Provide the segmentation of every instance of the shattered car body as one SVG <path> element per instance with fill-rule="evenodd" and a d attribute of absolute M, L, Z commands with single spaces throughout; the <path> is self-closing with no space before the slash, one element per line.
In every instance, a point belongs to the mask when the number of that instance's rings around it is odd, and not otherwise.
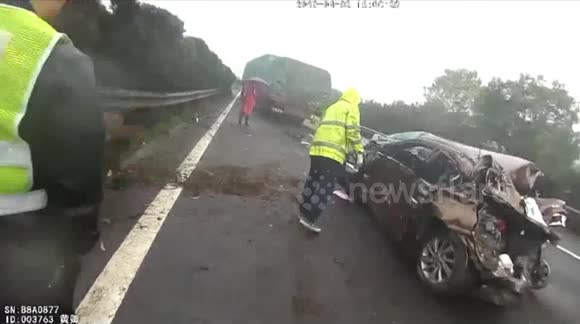
<path fill-rule="evenodd" d="M 550 267 L 542 257 L 542 249 L 546 242 L 558 242 L 558 236 L 549 226 L 553 217 L 562 219 L 564 202 L 560 200 L 534 198 L 534 185 L 542 173 L 532 162 L 516 157 L 475 148 L 422 132 L 408 132 L 373 139 L 367 146 L 365 165 L 349 181 L 356 198 L 367 204 L 381 226 L 415 258 L 420 279 L 435 291 L 447 294 L 460 294 L 482 287 L 519 294 L 530 288 L 538 289 L 546 286 Z"/>

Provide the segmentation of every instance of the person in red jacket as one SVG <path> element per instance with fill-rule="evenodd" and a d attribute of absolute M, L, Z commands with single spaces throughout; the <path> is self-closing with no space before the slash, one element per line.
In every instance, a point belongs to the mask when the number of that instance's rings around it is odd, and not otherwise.
<path fill-rule="evenodd" d="M 242 106 L 240 112 L 238 123 L 241 125 L 243 119 L 245 126 L 248 126 L 249 117 L 250 117 L 256 104 L 256 89 L 251 81 L 246 81 L 242 90 L 241 96 L 242 98 Z"/>

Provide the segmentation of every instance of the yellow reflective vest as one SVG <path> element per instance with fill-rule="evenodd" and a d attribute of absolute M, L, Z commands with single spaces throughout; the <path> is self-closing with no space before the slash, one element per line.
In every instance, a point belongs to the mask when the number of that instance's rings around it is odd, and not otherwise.
<path fill-rule="evenodd" d="M 33 185 L 33 170 L 30 147 L 19 135 L 19 128 L 20 122 L 26 113 L 28 103 L 38 76 L 43 66 L 56 44 L 63 36 L 35 14 L 27 10 L 0 4 L 0 216 L 4 215 L 43 209 L 46 204 L 46 193 L 42 190 L 30 191 Z"/>
<path fill-rule="evenodd" d="M 364 149 L 361 142 L 360 127 L 360 114 L 359 107 L 360 97 L 357 91 L 351 88 L 345 91 L 337 102 L 327 108 L 317 129 L 310 147 L 310 155 L 324 157 L 332 159 L 341 164 L 345 162 L 346 156 L 350 149 L 358 153 L 362 153 Z"/>

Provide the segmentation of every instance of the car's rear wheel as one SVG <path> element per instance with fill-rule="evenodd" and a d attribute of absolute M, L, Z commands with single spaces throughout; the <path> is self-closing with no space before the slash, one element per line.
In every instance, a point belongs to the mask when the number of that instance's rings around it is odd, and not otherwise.
<path fill-rule="evenodd" d="M 438 228 L 424 236 L 420 246 L 416 265 L 418 276 L 423 283 L 432 290 L 437 293 L 447 295 L 459 295 L 467 292 L 475 287 L 477 279 L 475 272 L 469 261 L 466 248 L 457 235 L 444 228 Z"/>

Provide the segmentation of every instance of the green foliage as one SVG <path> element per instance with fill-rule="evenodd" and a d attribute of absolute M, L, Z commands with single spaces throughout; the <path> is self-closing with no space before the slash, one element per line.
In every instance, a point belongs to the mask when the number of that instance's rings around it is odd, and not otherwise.
<path fill-rule="evenodd" d="M 452 71 L 447 69 L 444 75 L 437 78 L 433 84 L 426 92 L 426 103 L 422 105 L 395 102 L 389 105 L 372 102 L 363 102 L 361 116 L 363 125 L 388 133 L 422 130 L 471 145 L 523 157 L 537 163 L 546 175 L 548 185 L 546 195 L 562 197 L 578 204 L 574 199 L 580 195 L 580 175 L 576 161 L 580 155 L 580 139 L 577 133 L 573 132 L 572 126 L 578 122 L 578 110 L 574 100 L 560 83 L 556 82 L 548 85 L 541 76 L 535 78 L 528 75 L 522 75 L 516 81 L 495 79 L 491 80 L 486 86 L 482 86 L 476 72 L 464 70 Z"/>
<path fill-rule="evenodd" d="M 476 105 L 476 123 L 484 132 L 485 137 L 503 144 L 510 153 L 535 161 L 542 169 L 549 170 L 550 176 L 560 179 L 565 178 L 573 164 L 580 154 L 578 146 L 580 142 L 572 129 L 573 125 L 578 122 L 577 111 L 574 105 L 574 100 L 561 85 L 557 82 L 548 87 L 541 77 L 535 78 L 523 74 L 518 81 L 504 81 L 497 79 L 491 81 L 488 86 L 482 89 L 481 96 Z"/>
<path fill-rule="evenodd" d="M 103 86 L 127 88 L 161 92 L 180 91 L 211 88 L 229 88 L 236 77 L 207 46 L 203 40 L 192 37 L 184 37 L 184 24 L 179 18 L 168 11 L 149 4 L 142 4 L 135 0 L 112 0 L 112 12 L 109 12 L 99 0 L 73 1 L 55 22 L 55 27 L 69 35 L 75 45 L 94 59 L 98 82 Z"/>
<path fill-rule="evenodd" d="M 478 97 L 481 86 L 481 81 L 478 76 L 477 72 L 463 69 L 458 70 L 445 70 L 445 74 L 435 79 L 434 83 L 425 91 L 425 96 L 427 101 L 439 108 L 443 108 L 447 111 L 452 112 L 471 112 Z"/>

